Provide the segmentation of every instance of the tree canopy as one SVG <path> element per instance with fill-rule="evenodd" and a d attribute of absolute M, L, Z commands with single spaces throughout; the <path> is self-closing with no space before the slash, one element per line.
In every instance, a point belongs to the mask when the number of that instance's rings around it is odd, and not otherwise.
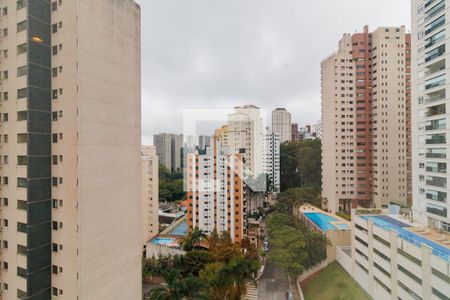
<path fill-rule="evenodd" d="M 312 140 L 308 140 L 297 142 L 282 143 L 280 151 L 280 165 L 281 187 L 281 191 L 284 191 L 290 188 L 305 186 L 305 185 L 318 188 L 321 188 L 321 143 L 320 139 L 316 139 Z"/>
<path fill-rule="evenodd" d="M 166 201 L 170 202 L 184 199 L 185 195 L 184 187 L 183 182 L 183 172 L 171 172 L 165 168 L 162 164 L 159 167 L 159 201 Z"/>

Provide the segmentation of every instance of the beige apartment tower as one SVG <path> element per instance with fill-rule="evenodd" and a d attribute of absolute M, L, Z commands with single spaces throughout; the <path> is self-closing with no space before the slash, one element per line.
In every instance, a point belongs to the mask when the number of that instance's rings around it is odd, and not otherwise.
<path fill-rule="evenodd" d="M 284 108 L 276 108 L 276 109 L 272 111 L 272 131 L 280 137 L 281 143 L 287 142 L 292 140 L 292 132 L 291 113 L 290 113 Z"/>
<path fill-rule="evenodd" d="M 338 51 L 323 60 L 321 66 L 322 94 L 322 195 L 327 208 L 333 212 L 346 211 L 356 207 L 380 207 L 392 203 L 409 205 L 411 197 L 410 151 L 411 147 L 410 124 L 410 35 L 405 32 L 405 27 L 381 27 L 370 34 L 367 25 L 361 33 L 345 34 L 339 42 Z"/>
<path fill-rule="evenodd" d="M 141 299 L 141 204 L 140 143 L 141 137 L 140 108 L 140 8 L 133 0 L 51 0 L 1 0 L 0 71 L 2 75 L 0 89 L 2 122 L 0 128 L 2 161 L 0 170 L 1 184 L 1 299 Z"/>
<path fill-rule="evenodd" d="M 159 178 L 158 169 L 159 165 L 155 147 L 153 146 L 142 146 L 141 167 L 142 176 L 141 174 L 142 183 L 141 186 L 142 208 L 141 212 L 142 218 L 142 237 L 144 245 L 152 238 L 159 233 L 159 222 L 158 218 L 159 202 Z"/>

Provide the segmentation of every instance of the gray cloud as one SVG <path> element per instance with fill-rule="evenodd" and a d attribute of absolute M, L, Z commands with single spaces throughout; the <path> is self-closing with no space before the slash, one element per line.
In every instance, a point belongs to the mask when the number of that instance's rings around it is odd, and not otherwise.
<path fill-rule="evenodd" d="M 338 39 L 346 32 L 352 33 L 368 24 L 372 30 L 379 26 L 396 26 L 405 25 L 410 28 L 410 0 L 400 0 L 248 0 L 136 0 L 142 7 L 142 63 L 143 141 L 151 140 L 152 134 L 159 132 L 182 132 L 182 109 L 187 108 L 222 108 L 251 103 L 271 111 L 275 107 L 285 107 L 293 113 L 293 120 L 301 124 L 312 123 L 320 118 L 320 61 L 336 49 Z"/>

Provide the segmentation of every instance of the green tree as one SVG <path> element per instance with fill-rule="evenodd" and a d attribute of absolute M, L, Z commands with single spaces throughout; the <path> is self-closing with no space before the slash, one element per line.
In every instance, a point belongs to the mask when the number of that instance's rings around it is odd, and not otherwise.
<path fill-rule="evenodd" d="M 321 143 L 320 139 L 315 139 L 313 140 L 309 140 L 298 142 L 290 142 L 282 144 L 280 150 L 280 166 L 281 186 L 281 190 L 284 191 L 290 188 L 299 187 L 306 185 L 319 188 L 321 187 Z"/>
<path fill-rule="evenodd" d="M 172 270 L 164 271 L 162 274 L 167 285 L 163 287 L 151 290 L 149 295 L 151 300 L 182 300 L 182 286 L 179 280 L 179 271 L 175 269 L 170 269 Z"/>

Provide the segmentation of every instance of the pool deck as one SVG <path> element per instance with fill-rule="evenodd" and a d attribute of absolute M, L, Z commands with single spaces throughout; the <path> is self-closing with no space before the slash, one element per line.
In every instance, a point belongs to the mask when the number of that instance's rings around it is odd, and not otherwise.
<path fill-rule="evenodd" d="M 415 222 L 410 222 L 409 217 L 401 215 L 397 215 L 383 214 L 408 225 L 408 227 L 404 227 L 402 228 L 422 237 L 429 240 L 439 244 L 445 247 L 450 248 L 450 233 L 444 233 L 440 232 L 436 229 L 431 228 L 423 224 Z M 375 216 L 377 215 L 372 215 Z"/>
<path fill-rule="evenodd" d="M 316 207 L 306 204 L 308 205 L 303 205 L 299 207 L 299 211 L 300 215 L 305 215 L 305 213 L 320 213 L 328 216 L 334 219 L 336 219 L 336 221 L 332 222 L 328 222 L 331 224 L 336 228 L 331 230 L 351 230 L 351 222 L 348 221 L 338 216 L 324 211 Z M 340 227 L 343 225 L 347 225 L 348 228 L 344 228 Z M 317 227 L 318 229 L 322 231 L 322 230 L 319 226 L 314 223 Z"/>

